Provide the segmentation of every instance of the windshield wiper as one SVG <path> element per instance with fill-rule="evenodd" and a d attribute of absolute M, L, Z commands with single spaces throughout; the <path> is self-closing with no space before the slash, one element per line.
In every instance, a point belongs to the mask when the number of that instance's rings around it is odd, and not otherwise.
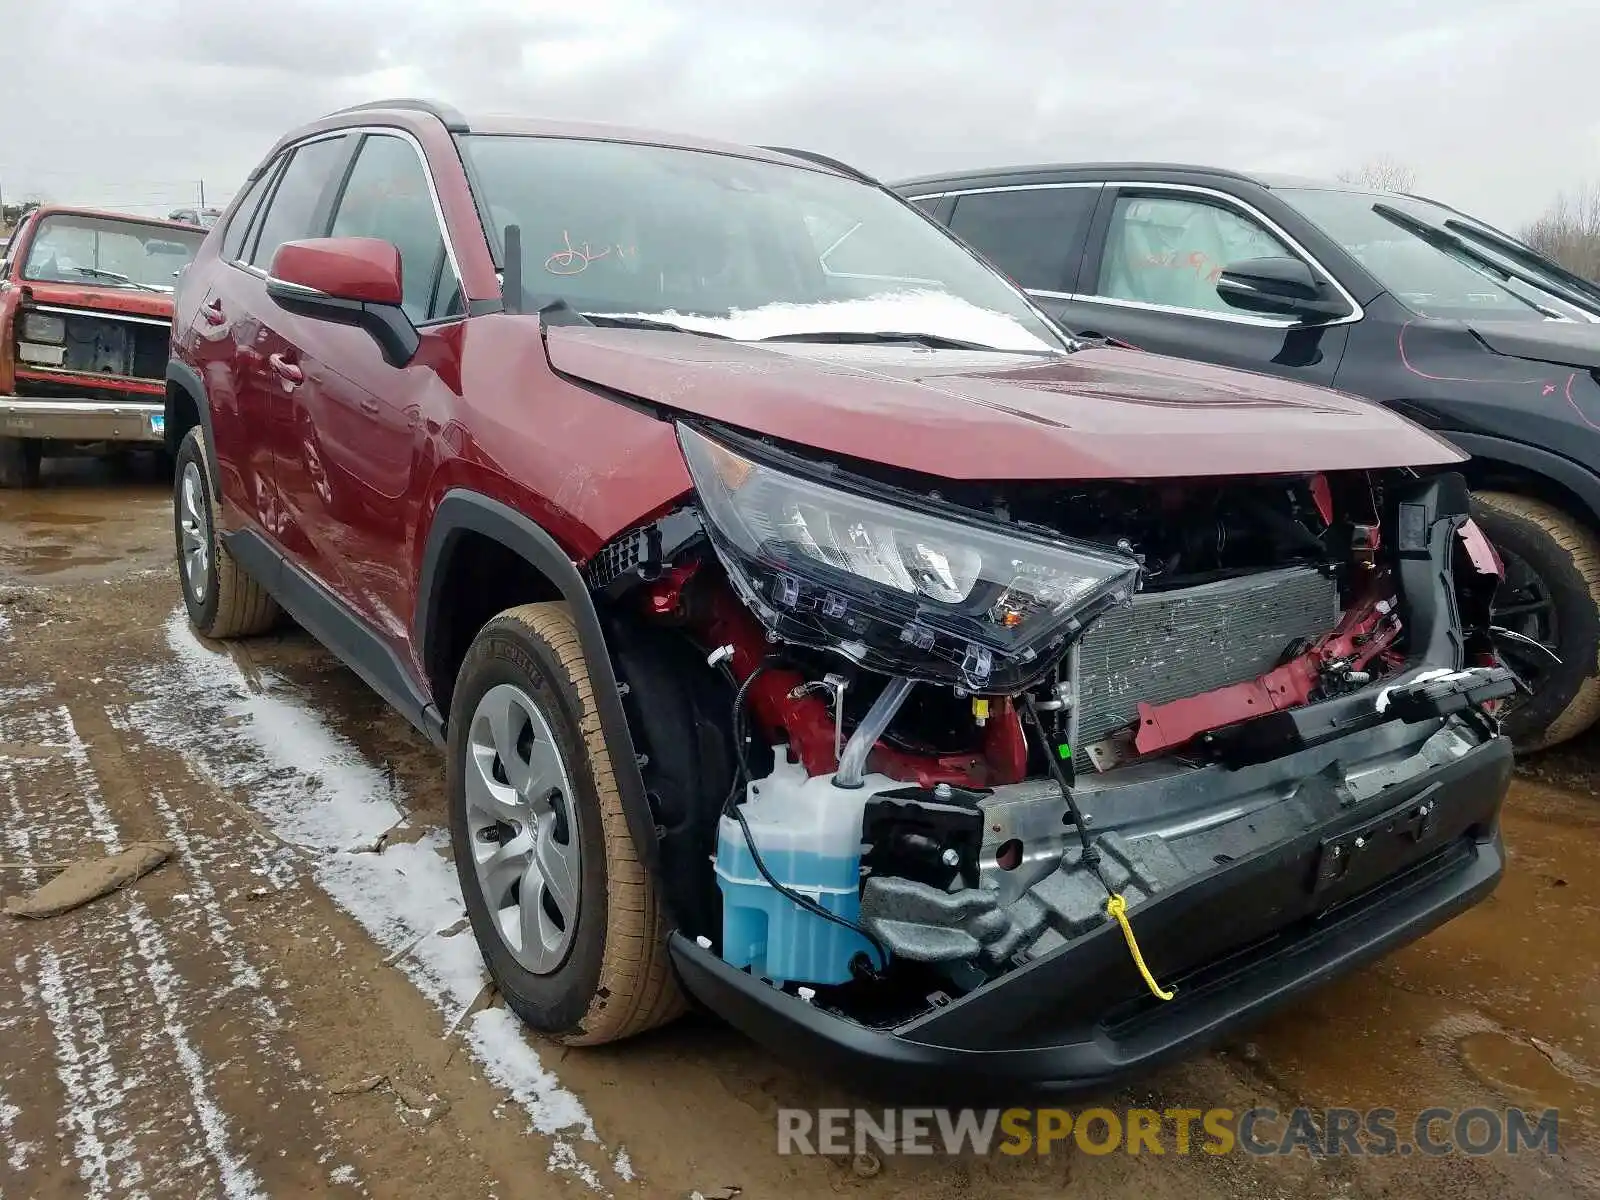
<path fill-rule="evenodd" d="M 1511 268 L 1475 247 L 1460 236 L 1380 202 L 1371 206 L 1374 213 L 1413 234 L 1428 244 L 1458 258 L 1462 258 L 1504 280 L 1515 279 L 1569 303 L 1574 303 L 1545 280 Z M 1560 318 L 1564 315 L 1512 290 L 1509 294 L 1535 310 L 1548 316 Z"/>
<path fill-rule="evenodd" d="M 115 272 L 94 267 L 76 266 L 71 270 L 96 278 L 107 279 L 117 283 L 142 290 L 158 292 L 162 289 L 138 282 L 125 275 Z"/>
<path fill-rule="evenodd" d="M 723 340 L 730 340 L 729 335 L 680 325 L 669 322 L 643 317 L 610 315 L 591 313 L 580 314 L 588 323 L 598 326 L 677 332 Z"/>
<path fill-rule="evenodd" d="M 1479 227 L 1457 219 L 1447 219 L 1444 223 L 1446 228 L 1463 237 L 1479 239 L 1523 266 L 1526 270 L 1550 277 L 1553 282 L 1547 282 L 1543 285 L 1575 303 L 1589 311 L 1600 314 L 1600 290 L 1594 284 L 1550 259 L 1496 231 Z"/>
<path fill-rule="evenodd" d="M 754 340 L 765 342 L 811 342 L 837 344 L 870 344 L 900 342 L 910 342 L 931 348 L 984 351 L 999 351 L 998 347 L 929 333 L 845 330 L 841 331 L 814 331 L 774 335 Z"/>

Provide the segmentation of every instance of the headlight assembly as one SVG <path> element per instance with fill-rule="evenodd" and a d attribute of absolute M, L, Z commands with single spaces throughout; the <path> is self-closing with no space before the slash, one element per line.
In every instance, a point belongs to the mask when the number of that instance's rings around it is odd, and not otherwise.
<path fill-rule="evenodd" d="M 42 312 L 28 312 L 23 316 L 22 329 L 23 340 L 35 342 L 61 344 L 65 339 L 65 321 L 63 317 Z"/>
<path fill-rule="evenodd" d="M 876 670 L 991 692 L 1020 690 L 1047 672 L 1064 642 L 1107 608 L 1130 599 L 1141 567 L 1133 558 L 1084 543 L 1035 535 L 937 511 L 915 497 L 862 483 L 858 492 L 775 466 L 680 423 L 679 438 L 706 516 L 713 543 L 736 589 L 767 626 L 787 641 L 837 651 Z"/>

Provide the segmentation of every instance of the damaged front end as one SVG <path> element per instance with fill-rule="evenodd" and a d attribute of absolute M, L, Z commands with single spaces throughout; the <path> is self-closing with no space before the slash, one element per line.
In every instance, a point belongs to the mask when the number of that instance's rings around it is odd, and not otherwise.
<path fill-rule="evenodd" d="M 679 427 L 698 502 L 608 547 L 588 569 L 607 612 L 661 839 L 661 874 L 677 923 L 673 956 L 686 989 L 744 1030 L 817 1063 L 878 1063 L 878 1083 L 1088 1087 L 1182 1050 L 1354 963 L 1412 939 L 1488 894 L 1502 872 L 1498 819 L 1512 760 L 1493 713 L 1516 684 L 1487 648 L 1483 627 L 1498 565 L 1469 520 L 1461 477 L 1399 470 L 1136 483 L 975 485 L 867 477 L 720 431 Z"/>

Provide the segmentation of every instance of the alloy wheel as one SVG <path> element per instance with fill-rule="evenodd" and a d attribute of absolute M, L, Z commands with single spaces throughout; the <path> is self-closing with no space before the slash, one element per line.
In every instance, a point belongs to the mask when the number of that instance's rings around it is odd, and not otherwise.
<path fill-rule="evenodd" d="M 197 603 L 204 603 L 209 589 L 210 545 L 203 507 L 205 503 L 203 484 L 198 466 L 192 461 L 185 464 L 181 479 L 179 521 L 181 541 L 181 560 L 185 581 Z"/>
<path fill-rule="evenodd" d="M 476 705 L 469 728 L 465 786 L 466 826 L 477 880 L 499 936 L 517 962 L 533 974 L 549 974 L 564 962 L 576 931 L 580 895 L 581 855 L 569 773 L 548 721 L 528 694 L 513 684 L 499 684 L 489 689 Z"/>

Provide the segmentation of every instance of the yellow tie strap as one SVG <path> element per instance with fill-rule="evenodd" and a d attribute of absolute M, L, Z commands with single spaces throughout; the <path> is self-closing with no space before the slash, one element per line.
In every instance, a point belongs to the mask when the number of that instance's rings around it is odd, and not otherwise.
<path fill-rule="evenodd" d="M 1176 990 L 1163 990 L 1156 981 L 1144 960 L 1127 914 L 1127 905 L 1123 895 L 1114 892 L 1108 899 L 1106 907 L 1107 914 L 1117 921 L 1120 926 L 1131 955 L 1139 971 L 1152 994 L 1163 1001 L 1172 1001 Z"/>

